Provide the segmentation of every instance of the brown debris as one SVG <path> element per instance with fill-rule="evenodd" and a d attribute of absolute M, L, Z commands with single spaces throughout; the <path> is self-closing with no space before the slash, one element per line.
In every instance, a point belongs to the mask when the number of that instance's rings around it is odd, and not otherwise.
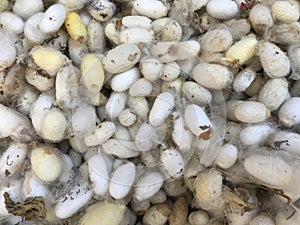
<path fill-rule="evenodd" d="M 3 194 L 5 202 L 5 206 L 8 212 L 11 213 L 16 216 L 21 216 L 25 218 L 25 220 L 30 220 L 39 217 L 43 219 L 45 219 L 46 215 L 46 211 L 45 204 L 43 197 L 39 196 L 35 197 L 27 197 L 23 203 L 17 202 L 16 203 L 10 199 L 9 194 L 6 192 Z"/>

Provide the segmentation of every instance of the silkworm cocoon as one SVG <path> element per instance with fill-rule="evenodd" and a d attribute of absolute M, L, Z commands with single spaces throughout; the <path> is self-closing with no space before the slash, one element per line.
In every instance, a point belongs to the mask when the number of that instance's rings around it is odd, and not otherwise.
<path fill-rule="evenodd" d="M 280 108 L 279 111 L 278 116 L 281 123 L 288 127 L 291 127 L 300 123 L 300 114 L 299 110 L 300 98 L 298 97 L 293 97 L 284 102 L 283 104 Z"/>
<path fill-rule="evenodd" d="M 150 111 L 149 116 L 149 123 L 154 126 L 157 126 L 163 123 L 166 118 L 170 115 L 175 104 L 175 100 L 173 94 L 172 94 L 168 92 L 164 92 L 160 94 L 159 94 L 155 100 L 153 105 Z"/>
<path fill-rule="evenodd" d="M 119 140 L 129 141 L 133 140 L 132 139 L 131 135 L 127 127 L 124 126 L 120 124 L 117 124 L 116 126 L 116 130 L 114 136 L 113 134 L 113 138 L 115 138 Z"/>
<path fill-rule="evenodd" d="M 125 107 L 127 96 L 127 94 L 123 92 L 117 93 L 119 92 L 113 92 L 110 96 L 105 106 L 105 112 L 112 120 L 118 117 L 119 113 L 123 111 Z"/>
<path fill-rule="evenodd" d="M 95 93 L 99 92 L 102 88 L 104 81 L 105 77 L 101 62 L 97 55 L 90 53 L 91 54 L 86 54 L 83 58 L 81 64 L 81 68 L 82 78 L 84 83 L 88 90 L 94 93 Z"/>
<path fill-rule="evenodd" d="M 32 105 L 36 100 L 38 98 L 38 94 L 39 94 L 35 89 L 30 86 L 25 86 L 23 94 L 17 100 L 15 104 L 17 105 L 17 110 L 25 115 L 29 115 Z"/>
<path fill-rule="evenodd" d="M 184 114 L 184 118 L 189 128 L 192 132 L 194 134 L 198 137 L 205 140 L 211 139 L 210 138 L 213 131 L 212 124 L 211 122 L 204 111 L 200 106 L 193 104 L 191 104 L 186 106 Z"/>
<path fill-rule="evenodd" d="M 226 20 L 234 18 L 238 13 L 239 11 L 237 6 L 235 2 L 234 1 L 216 0 L 212 0 L 207 3 L 206 8 L 207 12 L 213 17 L 217 19 Z"/>
<path fill-rule="evenodd" d="M 279 0 L 281 1 L 275 1 L 271 6 L 271 12 L 273 17 L 275 21 L 277 21 L 281 23 L 290 23 L 298 21 L 299 17 L 299 5 L 293 4 L 293 2 L 285 1 L 283 1 Z"/>
<path fill-rule="evenodd" d="M 232 36 L 232 39 L 235 41 L 240 40 L 242 37 L 247 35 L 250 31 L 251 27 L 250 23 L 248 19 L 234 19 L 226 21 L 223 23 L 226 25 Z"/>
<path fill-rule="evenodd" d="M 223 25 L 224 26 L 218 26 L 213 29 L 212 29 L 205 33 L 201 39 L 201 50 L 209 52 L 222 52 L 227 50 L 233 43 L 233 39 L 231 34 L 227 27 Z"/>
<path fill-rule="evenodd" d="M 187 222 L 187 218 L 189 209 L 188 208 L 189 204 L 186 198 L 184 197 L 179 197 L 175 202 L 172 208 L 172 210 L 168 219 L 170 225 L 171 224 L 184 224 Z"/>
<path fill-rule="evenodd" d="M 175 62 L 169 62 L 171 63 L 166 63 L 164 66 L 163 71 L 160 75 L 160 78 L 163 80 L 167 81 L 171 81 L 177 78 L 180 74 L 181 70 L 179 64 Z"/>
<path fill-rule="evenodd" d="M 129 96 L 128 101 L 127 103 L 130 108 L 135 112 L 137 116 L 144 120 L 145 120 L 149 117 L 148 116 L 150 109 L 148 103 L 148 102 L 145 97 L 133 97 Z"/>
<path fill-rule="evenodd" d="M 224 137 L 225 141 L 229 142 L 230 143 L 235 143 L 238 139 L 240 133 L 242 129 L 242 127 L 240 123 L 235 123 L 237 122 L 228 121 L 230 122 L 227 122 L 226 126 L 225 135 Z"/>
<path fill-rule="evenodd" d="M 154 40 L 154 32 L 151 30 L 141 27 L 133 27 L 131 28 L 127 28 L 121 31 L 119 35 L 120 44 L 121 43 L 136 43 L 136 44 L 140 42 L 146 43 L 150 42 Z"/>
<path fill-rule="evenodd" d="M 27 67 L 25 70 L 25 77 L 27 82 L 36 88 L 40 91 L 46 91 L 52 88 L 54 85 L 55 80 L 54 77 L 49 76 L 45 71 L 37 69 L 37 68 L 33 66 L 34 67 Z"/>
<path fill-rule="evenodd" d="M 242 144 L 250 146 L 253 145 L 257 145 L 262 144 L 266 141 L 268 136 L 276 131 L 270 125 L 266 124 L 255 124 L 250 126 L 249 126 L 242 129 L 239 134 L 239 138 L 242 143 Z"/>
<path fill-rule="evenodd" d="M 148 151 L 152 149 L 155 145 L 154 141 L 152 138 L 152 137 L 154 134 L 154 128 L 148 123 L 145 123 L 141 124 L 136 134 L 135 138 L 135 142 L 136 146 L 139 151 Z"/>
<path fill-rule="evenodd" d="M 42 0 L 35 0 L 31 1 L 21 0 L 16 0 L 13 6 L 13 12 L 26 20 L 27 19 L 31 16 L 38 12 L 40 12 L 42 11 L 44 7 L 43 2 Z"/>
<path fill-rule="evenodd" d="M 62 162 L 62 171 L 59 177 L 58 176 L 58 181 L 61 183 L 65 184 L 71 181 L 69 180 L 72 179 L 73 179 L 74 173 L 73 175 L 74 164 L 71 158 L 66 154 L 62 154 L 61 156 Z"/>
<path fill-rule="evenodd" d="M 168 9 L 163 3 L 157 0 L 153 0 L 149 1 L 145 0 L 135 0 L 133 3 L 133 9 L 139 14 L 147 17 L 153 19 L 157 19 L 163 17 L 167 15 Z"/>
<path fill-rule="evenodd" d="M 25 195 L 26 199 L 28 197 L 42 196 L 45 199 L 47 199 L 47 202 L 51 202 L 52 204 L 53 199 L 51 199 L 51 195 L 48 187 L 40 181 L 40 179 L 31 172 L 27 172 L 25 175 L 25 178 L 23 184 L 23 191 Z"/>
<path fill-rule="evenodd" d="M 277 78 L 279 79 L 271 79 L 266 82 L 260 91 L 258 97 L 258 101 L 262 103 L 268 107 L 271 111 L 273 111 L 279 108 L 279 107 L 284 101 L 288 93 L 288 83 L 286 79 L 282 78 Z"/>
<path fill-rule="evenodd" d="M 234 110 L 234 116 L 240 121 L 246 123 L 257 123 L 262 122 L 269 118 L 270 116 L 270 110 L 263 104 L 258 102 L 250 101 L 243 101 L 245 102 L 241 102 L 239 105 L 238 104 Z"/>
<path fill-rule="evenodd" d="M 65 26 L 69 35 L 71 36 L 71 38 L 81 43 L 83 43 L 87 41 L 87 32 L 86 28 L 81 19 L 79 15 L 75 12 L 70 12 L 68 13 L 67 13 L 65 21 Z"/>
<path fill-rule="evenodd" d="M 103 143 L 111 137 L 114 133 L 116 129 L 116 127 L 114 123 L 112 122 L 106 121 L 108 122 L 103 122 L 97 125 L 95 129 L 92 131 L 87 133 L 84 138 L 84 141 L 87 146 L 95 146 Z"/>
<path fill-rule="evenodd" d="M 41 21 L 40 20 L 39 26 L 42 32 L 47 33 L 53 33 L 58 31 L 63 24 L 65 20 L 66 15 L 66 11 L 65 7 L 61 4 L 53 4 L 46 10 Z"/>
<path fill-rule="evenodd" d="M 275 221 L 276 221 L 276 225 L 296 225 L 299 223 L 300 217 L 300 213 L 291 206 L 286 206 L 280 210 L 276 216 Z"/>
<path fill-rule="evenodd" d="M 133 67 L 133 68 L 127 71 L 123 72 L 119 74 L 114 75 L 114 76 L 111 80 L 111 88 L 116 92 L 122 92 L 128 90 L 132 84 L 140 78 L 140 74 L 138 69 L 137 67 Z"/>
<path fill-rule="evenodd" d="M 104 29 L 103 25 L 99 22 L 95 20 L 92 20 L 87 27 L 87 33 L 88 37 L 87 42 L 89 49 L 93 52 L 102 53 L 104 50 L 106 42 L 105 39 Z"/>
<path fill-rule="evenodd" d="M 91 16 L 93 17 L 100 22 L 107 21 L 112 18 L 116 9 L 116 8 L 115 4 L 107 0 L 89 0 L 87 4 L 87 9 Z"/>
<path fill-rule="evenodd" d="M 185 163 L 183 158 L 181 154 L 178 150 L 174 149 L 167 149 L 163 151 L 162 152 L 160 158 L 160 162 L 164 173 L 167 177 L 171 177 L 176 179 L 182 177 L 182 176 L 184 172 Z"/>
<path fill-rule="evenodd" d="M 153 224 L 159 225 L 163 225 L 167 222 L 170 211 L 169 207 L 165 204 L 156 204 L 147 210 L 143 217 L 143 224 L 148 225 L 155 225 Z"/>
<path fill-rule="evenodd" d="M 94 155 L 88 159 L 89 176 L 91 181 L 93 185 L 93 190 L 96 195 L 105 195 L 108 190 L 109 185 L 109 181 L 108 172 L 105 160 L 104 159 L 101 155 Z"/>
<path fill-rule="evenodd" d="M 197 105 L 203 105 L 210 104 L 212 100 L 212 95 L 209 90 L 194 82 L 188 81 L 186 82 L 184 82 L 182 86 L 182 91 L 183 95 L 193 103 Z"/>
<path fill-rule="evenodd" d="M 225 56 L 228 60 L 237 61 L 238 64 L 241 65 L 245 64 L 247 61 L 253 57 L 256 51 L 257 45 L 258 42 L 254 36 L 249 36 L 247 37 L 246 37 L 237 42 L 229 48 L 225 54 Z"/>
<path fill-rule="evenodd" d="M 249 87 L 256 77 L 256 72 L 250 68 L 246 68 L 237 74 L 234 78 L 233 83 L 233 87 L 236 92 L 240 92 L 244 91 Z"/>
<path fill-rule="evenodd" d="M 156 33 L 154 34 L 159 34 L 163 29 L 166 24 L 171 21 L 171 18 L 167 17 L 162 17 L 164 18 L 161 18 L 153 20 L 152 26 L 152 30 Z"/>
<path fill-rule="evenodd" d="M 10 5 L 9 4 L 8 0 L 3 0 L 2 2 L 1 0 L 0 7 L 0 12 L 3 12 L 8 10 Z"/>
<path fill-rule="evenodd" d="M 42 120 L 41 129 L 41 136 L 45 139 L 54 142 L 58 142 L 64 139 L 66 130 L 67 128 L 67 121 L 62 111 L 58 109 L 50 109 L 50 110 L 46 112 Z"/>
<path fill-rule="evenodd" d="M 178 41 L 181 39 L 182 35 L 182 28 L 180 24 L 176 21 L 175 20 L 171 20 L 166 23 L 161 31 L 160 36 L 160 40 L 163 41 Z"/>
<path fill-rule="evenodd" d="M 58 0 L 58 2 L 66 7 L 67 11 L 75 11 L 83 8 L 85 5 L 87 1 L 88 0 Z"/>
<path fill-rule="evenodd" d="M 220 198 L 222 194 L 222 180 L 223 180 L 222 176 L 218 171 L 214 169 L 210 169 L 203 172 L 199 174 L 196 178 L 194 182 L 195 194 L 195 196 L 197 199 L 201 208 L 205 209 L 209 209 L 213 208 L 222 207 L 223 203 L 222 199 Z"/>
<path fill-rule="evenodd" d="M 163 70 L 164 64 L 159 61 L 159 60 L 155 58 L 150 56 L 145 56 L 147 57 L 142 58 L 140 62 L 139 63 L 139 68 L 142 74 L 147 80 L 152 81 L 158 80 Z"/>
<path fill-rule="evenodd" d="M 206 88 L 214 89 L 219 90 L 223 89 L 227 87 L 232 83 L 233 75 L 231 71 L 227 67 L 217 64 L 200 63 L 193 68 L 192 75 L 193 79 L 199 84 Z"/>
<path fill-rule="evenodd" d="M 86 213 L 85 214 L 80 220 L 79 224 L 82 225 L 106 224 L 114 225 L 118 225 L 122 223 L 122 222 L 126 223 L 126 219 L 124 219 L 126 212 L 127 208 L 124 204 L 116 203 L 101 202 L 95 204 L 88 208 Z"/>
<path fill-rule="evenodd" d="M 91 188 L 87 182 L 79 182 L 70 190 L 57 200 L 57 204 L 55 206 L 55 216 L 61 219 L 65 219 L 72 216 L 74 214 L 80 209 L 91 199 L 92 199 L 93 192 Z"/>
<path fill-rule="evenodd" d="M 286 24 L 282 24 L 274 25 L 270 30 L 271 34 L 270 41 L 278 44 L 287 45 L 291 45 L 300 44 L 300 38 L 299 40 L 300 34 L 300 26 L 299 22 L 293 22 L 295 23 Z"/>
<path fill-rule="evenodd" d="M 102 60 L 103 66 L 106 71 L 110 73 L 120 73 L 130 69 L 131 68 L 138 62 L 141 56 L 141 52 L 139 48 L 134 44 L 122 44 L 108 51 L 104 56 Z"/>
<path fill-rule="evenodd" d="M 12 143 L 5 151 L 2 155 L 0 159 L 0 173 L 2 177 L 6 177 L 14 175 L 22 166 L 23 163 L 27 155 L 27 146 L 26 144 L 16 143 Z"/>
<path fill-rule="evenodd" d="M 2 50 L 0 54 L 0 71 L 4 70 L 6 68 L 11 66 L 14 62 L 16 58 L 17 54 L 17 52 L 12 40 L 11 41 L 11 37 L 3 32 L 1 32 L 0 35 L 0 45 L 2 46 Z"/>
<path fill-rule="evenodd" d="M 152 83 L 146 79 L 144 78 L 142 78 L 137 80 L 130 86 L 129 93 L 131 96 L 140 97 L 149 96 L 152 91 Z"/>
<path fill-rule="evenodd" d="M 78 75 L 76 70 L 74 66 L 70 65 L 64 67 L 59 70 L 56 77 L 55 88 L 56 101 L 59 107 L 63 109 L 69 109 L 74 107 L 76 96 L 77 98 L 78 92 L 78 85 L 79 81 L 78 80 Z"/>
<path fill-rule="evenodd" d="M 160 173 L 156 172 L 146 172 L 143 176 L 139 178 L 135 186 L 134 197 L 139 201 L 141 201 L 152 197 L 153 195 L 159 191 L 163 184 L 163 177 Z"/>
<path fill-rule="evenodd" d="M 278 132 L 271 134 L 268 139 L 269 144 L 275 149 L 284 150 L 296 154 L 300 155 L 300 147 L 299 149 L 300 143 L 300 136 L 299 134 L 285 131 L 278 131 Z"/>
<path fill-rule="evenodd" d="M 35 104 L 34 102 L 30 111 L 30 115 L 33 127 L 35 127 L 34 128 L 38 135 L 39 134 L 41 133 L 42 125 L 42 120 L 46 112 L 51 108 L 54 103 L 55 100 L 54 97 L 45 93 L 42 93 L 35 102 Z"/>
<path fill-rule="evenodd" d="M 260 35 L 264 35 L 268 30 L 268 29 L 274 25 L 274 21 L 273 21 L 271 13 L 270 8 L 261 4 L 257 4 L 250 10 L 249 15 L 249 19 L 252 27 L 256 33 Z M 257 15 L 261 15 L 262 16 L 257 16 Z"/>
<path fill-rule="evenodd" d="M 107 23 L 107 24 L 104 29 L 104 32 L 106 36 L 109 40 L 111 42 L 115 44 L 115 45 L 119 45 L 120 44 L 119 35 L 119 31 L 116 26 L 116 21 L 114 21 Z"/>
<path fill-rule="evenodd" d="M 83 57 L 85 55 L 89 52 L 88 45 L 87 47 L 86 43 L 81 43 L 72 39 L 73 38 L 69 38 L 68 45 L 68 51 L 70 58 L 75 65 L 78 66 L 80 65 Z"/>
<path fill-rule="evenodd" d="M 11 12 L 5 11 L 7 12 L 4 12 L 0 13 L 0 23 L 2 28 L 10 31 L 16 34 L 19 34 L 23 32 L 24 28 L 24 23 L 22 19 L 22 18 L 15 14 Z"/>
<path fill-rule="evenodd" d="M 119 114 L 118 119 L 119 117 L 119 121 L 122 125 L 127 127 L 133 125 L 136 121 L 137 118 L 135 114 L 128 108 L 124 110 Z"/>
<path fill-rule="evenodd" d="M 204 225 L 209 224 L 209 216 L 207 212 L 203 210 L 196 210 L 198 211 L 194 211 L 190 213 L 188 217 L 188 222 L 189 220 L 190 225 Z"/>
<path fill-rule="evenodd" d="M 182 60 L 189 59 L 193 57 L 197 56 L 200 51 L 200 44 L 198 41 L 192 40 L 187 40 L 189 41 L 178 42 L 178 52 L 176 60 Z"/>
<path fill-rule="evenodd" d="M 30 45 L 42 44 L 45 40 L 50 38 L 52 36 L 49 34 L 47 34 L 41 31 L 39 27 L 39 24 L 42 19 L 44 15 L 44 13 L 40 12 L 42 13 L 37 13 L 33 15 L 25 22 L 24 29 L 24 35 L 28 41 Z"/>
<path fill-rule="evenodd" d="M 122 159 L 130 158 L 135 157 L 139 155 L 139 151 L 137 151 L 137 148 L 134 142 L 131 141 L 121 140 L 118 138 L 116 139 L 110 139 L 103 143 L 102 145 L 104 152 L 110 155 L 112 155 Z"/>
<path fill-rule="evenodd" d="M 285 161 L 281 158 L 277 156 L 273 155 L 266 156 L 264 155 L 254 154 L 254 155 L 247 157 L 244 162 L 244 166 L 247 172 L 258 180 L 263 184 L 268 185 L 272 187 L 279 188 L 285 188 L 289 186 L 292 180 L 294 171 L 292 167 Z"/>
<path fill-rule="evenodd" d="M 161 204 L 166 202 L 167 198 L 167 197 L 166 193 L 162 190 L 159 190 L 156 194 L 151 197 L 150 200 L 153 205 L 157 204 Z"/>
<path fill-rule="evenodd" d="M 300 53 L 300 45 L 293 45 L 288 48 L 288 56 L 290 60 L 292 69 L 292 73 L 290 77 L 292 79 L 299 80 L 300 76 L 300 59 L 299 61 Z"/>
<path fill-rule="evenodd" d="M 58 178 L 62 171 L 62 160 L 58 152 L 58 149 L 49 146 L 43 145 L 44 146 L 39 146 L 35 148 L 32 150 L 30 160 L 33 172 L 43 181 L 47 182 L 51 182 L 56 180 Z M 51 168 L 51 170 L 48 169 Z"/>
<path fill-rule="evenodd" d="M 44 70 L 51 76 L 55 76 L 59 70 L 67 61 L 67 57 L 57 50 L 49 47 L 45 47 L 37 46 L 32 49 L 29 54 L 32 58 L 35 64 L 40 68 Z M 44 59 L 46 58 L 47 60 Z"/>
<path fill-rule="evenodd" d="M 192 132 L 188 129 L 186 128 L 186 124 L 184 120 L 181 116 L 178 115 L 178 118 L 176 118 L 176 115 L 177 114 L 173 115 L 175 117 L 174 120 L 172 135 L 172 138 L 174 142 L 178 147 L 178 148 L 184 152 L 189 149 L 190 149 L 192 144 L 193 136 Z"/>
<path fill-rule="evenodd" d="M 178 59 L 179 47 L 178 42 L 173 41 L 171 42 L 157 42 L 152 45 L 150 49 L 151 54 L 161 62 L 164 63 L 172 62 Z"/>
<path fill-rule="evenodd" d="M 259 43 L 258 48 L 258 52 L 262 66 L 267 75 L 272 78 L 278 78 L 287 76 L 290 72 L 290 67 L 291 67 L 289 59 L 286 55 L 279 47 L 272 43 L 263 41 Z"/>
<path fill-rule="evenodd" d="M 261 214 L 253 218 L 252 219 L 249 225 L 263 225 L 261 224 L 268 225 L 275 225 L 275 224 L 274 220 L 271 217 Z"/>
<path fill-rule="evenodd" d="M 182 88 L 183 82 L 181 78 L 178 78 L 172 81 L 164 81 L 161 85 L 161 91 L 164 92 L 172 92 L 170 93 L 174 92 L 179 95 L 181 95 L 182 91 Z"/>
<path fill-rule="evenodd" d="M 227 169 L 233 166 L 237 159 L 238 155 L 238 148 L 233 145 L 228 143 L 224 145 L 223 145 L 220 150 L 214 161 L 214 163 L 223 169 Z"/>
<path fill-rule="evenodd" d="M 131 188 L 135 179 L 135 173 L 136 175 L 135 166 L 133 163 L 129 162 L 118 167 L 114 172 L 109 185 L 109 192 L 112 197 L 116 199 L 121 199 L 125 197 L 127 195 Z"/>
<path fill-rule="evenodd" d="M 152 20 L 145 16 L 126 16 L 122 18 L 122 26 L 125 28 L 132 28 L 139 27 L 149 29 L 153 28 L 152 27 Z"/>
<path fill-rule="evenodd" d="M 13 140 L 19 142 L 26 142 L 31 140 L 33 135 L 32 126 L 28 118 L 22 114 L 16 111 L 1 104 L 0 105 L 0 118 L 4 118 L 0 120 L 0 137 L 3 138 L 9 137 Z"/>

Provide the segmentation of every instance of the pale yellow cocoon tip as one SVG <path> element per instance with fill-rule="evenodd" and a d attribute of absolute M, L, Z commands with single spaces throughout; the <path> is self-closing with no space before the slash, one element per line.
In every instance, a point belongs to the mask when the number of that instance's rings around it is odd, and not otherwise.
<path fill-rule="evenodd" d="M 241 65 L 248 61 L 248 60 L 254 56 L 258 42 L 255 37 L 248 37 L 239 41 L 229 48 L 225 55 L 225 59 L 226 59 L 229 61 L 237 61 L 238 64 Z"/>
<path fill-rule="evenodd" d="M 86 54 L 83 58 L 81 64 L 81 70 L 82 76 L 84 83 L 88 90 L 95 93 L 99 92 L 102 88 L 104 81 L 104 77 L 105 79 L 104 71 L 101 62 L 98 57 L 94 54 Z"/>
<path fill-rule="evenodd" d="M 87 31 L 85 26 L 82 21 L 80 17 L 77 13 L 73 12 L 69 12 L 66 17 L 65 24 L 65 26 L 69 35 L 71 36 L 71 38 L 81 43 L 83 43 L 87 41 Z"/>
<path fill-rule="evenodd" d="M 119 225 L 123 220 L 124 214 L 126 209 L 125 205 L 109 203 L 98 203 L 88 209 L 86 213 L 83 217 L 80 222 L 80 225 L 91 225 L 100 224 Z"/>
<path fill-rule="evenodd" d="M 31 50 L 30 54 L 34 61 L 36 65 L 40 68 L 44 70 L 51 76 L 55 76 L 60 68 L 66 63 L 67 59 L 60 51 L 47 47 L 36 47 Z"/>
<path fill-rule="evenodd" d="M 7 11 L 9 7 L 9 3 L 8 0 L 0 0 L 0 12 L 2 12 Z"/>

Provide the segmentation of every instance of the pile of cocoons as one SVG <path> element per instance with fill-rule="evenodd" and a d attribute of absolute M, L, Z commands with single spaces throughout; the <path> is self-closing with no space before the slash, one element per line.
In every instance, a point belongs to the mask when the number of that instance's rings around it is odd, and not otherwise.
<path fill-rule="evenodd" d="M 257 225 L 300 225 L 300 2 L 294 0 L 0 0 L 0 224 L 13 225 Z"/>

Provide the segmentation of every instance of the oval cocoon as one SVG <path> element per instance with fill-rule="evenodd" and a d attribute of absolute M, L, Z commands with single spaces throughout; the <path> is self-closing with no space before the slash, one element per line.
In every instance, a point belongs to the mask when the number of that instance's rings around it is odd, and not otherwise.
<path fill-rule="evenodd" d="M 274 187 L 283 188 L 288 187 L 293 176 L 293 168 L 289 166 L 287 162 L 280 158 L 275 156 L 253 155 L 246 158 L 244 162 L 244 166 L 247 172 L 253 176 L 261 182 Z"/>
<path fill-rule="evenodd" d="M 163 184 L 164 178 L 163 180 L 163 176 L 160 173 L 156 172 L 149 172 L 142 176 L 137 182 L 135 186 L 135 196 L 138 201 L 141 201 L 149 198 L 159 191 Z"/>
<path fill-rule="evenodd" d="M 175 104 L 175 99 L 173 95 L 169 92 L 164 92 L 160 94 L 159 94 L 155 100 L 151 110 L 150 109 L 149 118 L 150 125 L 157 126 L 163 123 L 166 118 L 170 115 Z"/>
<path fill-rule="evenodd" d="M 116 199 L 121 199 L 125 197 L 127 195 L 131 188 L 135 179 L 135 173 L 136 175 L 135 166 L 133 163 L 129 162 L 117 168 L 113 174 L 109 186 L 109 192 L 112 197 Z"/>
<path fill-rule="evenodd" d="M 231 71 L 227 67 L 217 64 L 200 63 L 193 68 L 192 75 L 193 79 L 199 84 L 207 88 L 219 90 L 223 89 L 227 87 L 231 84 L 233 79 L 233 75 Z"/>
<path fill-rule="evenodd" d="M 205 140 L 208 140 L 211 136 L 213 130 L 211 121 L 209 119 L 203 109 L 199 106 L 194 104 L 191 104 L 186 107 L 184 115 L 184 118 L 188 126 L 192 132 L 193 133 L 198 137 Z"/>
<path fill-rule="evenodd" d="M 104 73 L 101 62 L 98 57 L 94 54 L 86 54 L 83 58 L 81 64 L 81 66 L 82 78 L 87 89 L 94 93 L 95 93 L 99 92 L 102 88 L 105 76 L 104 77 Z"/>

